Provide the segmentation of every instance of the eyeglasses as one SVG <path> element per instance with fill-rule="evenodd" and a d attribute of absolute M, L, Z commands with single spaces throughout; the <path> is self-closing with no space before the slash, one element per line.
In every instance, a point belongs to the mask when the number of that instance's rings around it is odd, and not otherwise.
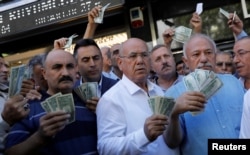
<path fill-rule="evenodd" d="M 126 58 L 132 60 L 137 60 L 135 59 L 139 56 L 143 59 L 147 59 L 149 56 L 149 52 L 144 52 L 140 53 L 132 53 L 127 56 L 119 56 L 122 58 Z"/>
<path fill-rule="evenodd" d="M 240 50 L 240 51 L 232 53 L 232 57 L 235 58 L 235 57 L 242 58 L 243 58 L 245 54 L 249 53 L 250 51 L 242 50 Z"/>
<path fill-rule="evenodd" d="M 234 65 L 230 62 L 219 62 L 215 64 L 219 67 L 222 67 L 224 65 L 227 67 L 232 67 Z"/>

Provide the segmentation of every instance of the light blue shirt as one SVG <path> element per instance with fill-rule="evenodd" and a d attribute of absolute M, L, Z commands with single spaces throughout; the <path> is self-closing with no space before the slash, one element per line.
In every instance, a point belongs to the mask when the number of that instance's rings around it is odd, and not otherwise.
<path fill-rule="evenodd" d="M 225 74 L 216 74 L 223 83 L 223 86 L 212 96 L 207 101 L 204 111 L 194 116 L 189 112 L 180 115 L 180 121 L 181 125 L 184 135 L 182 143 L 180 147 L 183 155 L 204 155 L 208 153 L 208 147 L 207 143 L 210 138 L 239 138 L 240 122 L 241 120 L 244 90 L 242 86 L 239 81 L 233 75 Z M 170 96 L 176 98 L 180 96 L 183 92 L 187 91 L 183 81 L 168 89 L 164 96 Z"/>
<path fill-rule="evenodd" d="M 238 40 L 244 37 L 248 36 L 246 32 L 243 30 L 242 30 L 240 34 L 236 36 L 237 40 Z"/>

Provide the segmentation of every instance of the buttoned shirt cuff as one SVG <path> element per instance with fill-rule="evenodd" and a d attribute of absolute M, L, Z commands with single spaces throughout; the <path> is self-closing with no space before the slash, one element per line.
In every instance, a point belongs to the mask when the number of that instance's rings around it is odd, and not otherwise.
<path fill-rule="evenodd" d="M 139 132 L 136 134 L 136 143 L 139 147 L 140 145 L 141 150 L 142 149 L 147 146 L 150 142 L 146 136 L 143 128 L 137 131 Z"/>
<path fill-rule="evenodd" d="M 242 30 L 240 34 L 236 36 L 237 40 L 238 40 L 244 37 L 248 36 L 246 32 L 243 30 Z"/>

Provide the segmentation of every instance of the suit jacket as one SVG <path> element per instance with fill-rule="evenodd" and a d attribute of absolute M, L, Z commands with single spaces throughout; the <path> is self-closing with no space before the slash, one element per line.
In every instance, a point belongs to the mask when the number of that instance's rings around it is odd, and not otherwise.
<path fill-rule="evenodd" d="M 114 85 L 117 84 L 115 83 L 119 81 L 103 76 L 105 75 L 102 75 L 102 79 L 101 90 L 101 96 L 110 88 Z M 77 80 L 74 87 L 76 87 L 80 85 L 80 80 Z"/>

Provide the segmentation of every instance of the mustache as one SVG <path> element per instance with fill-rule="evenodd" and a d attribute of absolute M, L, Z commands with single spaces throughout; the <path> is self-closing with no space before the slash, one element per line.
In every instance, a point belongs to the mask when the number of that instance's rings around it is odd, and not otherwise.
<path fill-rule="evenodd" d="M 172 67 L 167 63 L 163 64 L 161 71 L 162 70 L 168 67 Z"/>
<path fill-rule="evenodd" d="M 199 64 L 197 68 L 210 67 L 212 68 L 212 65 L 211 64 L 207 62 L 208 63 L 203 64 Z"/>
<path fill-rule="evenodd" d="M 63 77 L 59 79 L 59 83 L 63 81 L 72 81 L 73 83 L 73 78 L 69 76 L 63 76 Z"/>

